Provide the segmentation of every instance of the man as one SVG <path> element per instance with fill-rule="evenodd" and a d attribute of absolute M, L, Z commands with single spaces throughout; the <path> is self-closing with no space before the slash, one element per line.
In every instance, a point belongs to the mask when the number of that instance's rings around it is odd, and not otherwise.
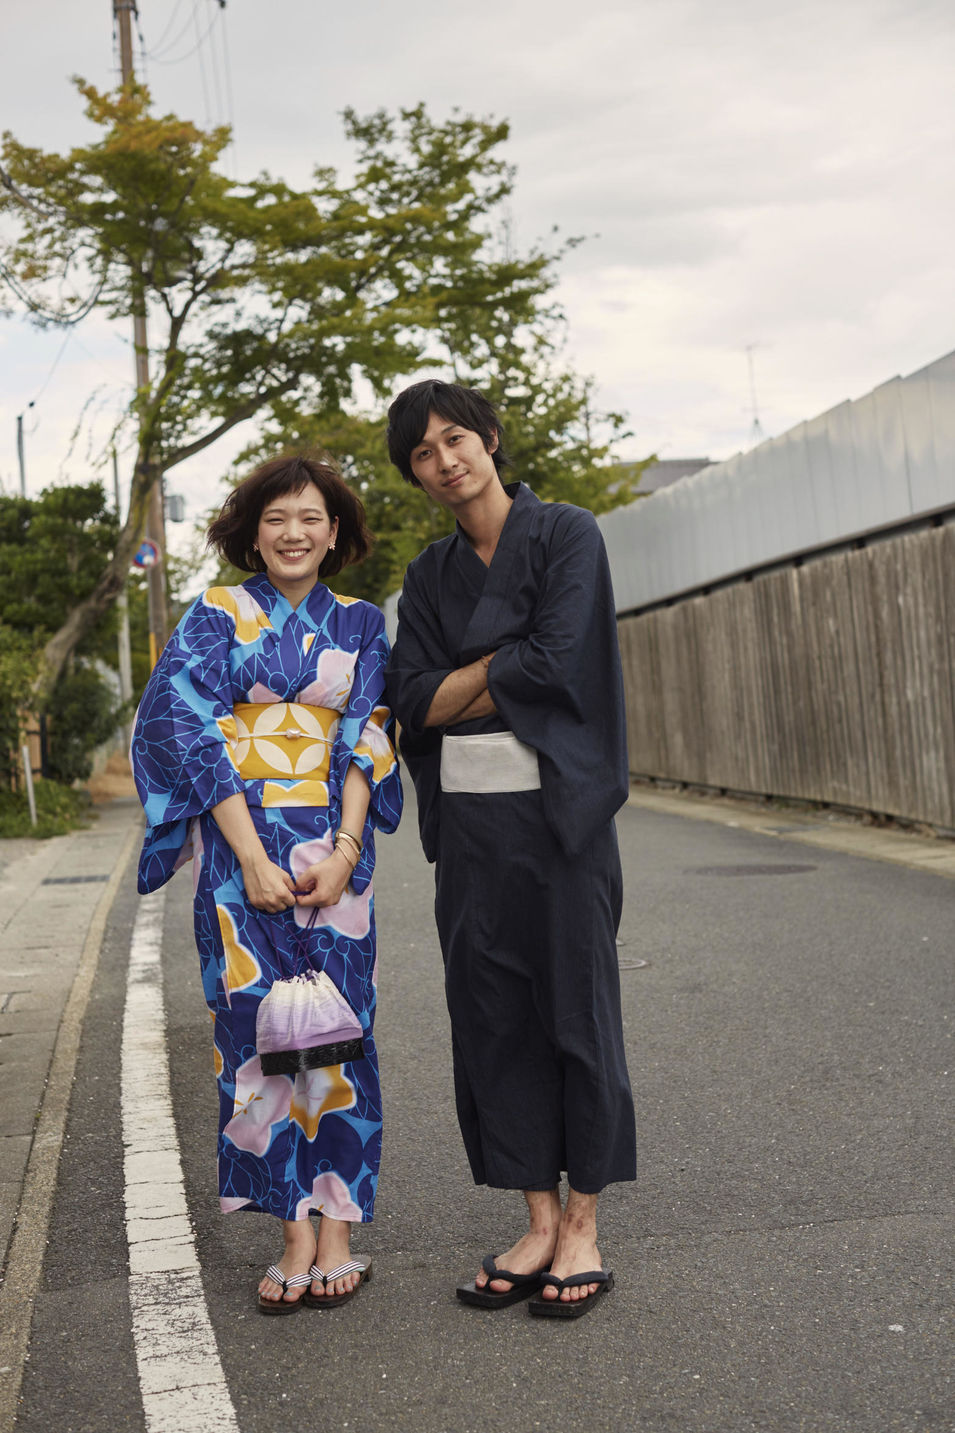
<path fill-rule="evenodd" d="M 388 452 L 405 478 L 455 515 L 456 533 L 429 546 L 408 568 L 398 609 L 398 632 L 387 675 L 389 698 L 402 727 L 401 749 L 416 786 L 423 851 L 436 865 L 436 919 L 444 958 L 459 1122 L 476 1183 L 524 1191 L 530 1230 L 504 1253 L 486 1258 L 476 1279 L 456 1290 L 464 1302 L 499 1308 L 531 1295 L 532 1313 L 577 1318 L 613 1287 L 613 1275 L 603 1270 L 596 1240 L 596 1198 L 607 1183 L 635 1178 L 634 1114 L 623 1046 L 616 939 L 623 885 L 612 817 L 629 791 L 622 685 L 609 566 L 593 514 L 564 504 L 542 504 L 524 484 L 502 485 L 502 429 L 495 410 L 477 390 L 428 380 L 404 390 L 389 408 Z M 565 1208 L 559 1190 L 562 1171 L 569 1176 Z"/>

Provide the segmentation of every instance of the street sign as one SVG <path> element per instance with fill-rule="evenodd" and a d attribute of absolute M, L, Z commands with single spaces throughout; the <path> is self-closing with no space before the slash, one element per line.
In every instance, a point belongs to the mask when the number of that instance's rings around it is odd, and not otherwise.
<path fill-rule="evenodd" d="M 153 539 L 145 538 L 133 558 L 132 563 L 133 567 L 142 570 L 154 567 L 160 561 L 160 550 L 158 544 Z"/>

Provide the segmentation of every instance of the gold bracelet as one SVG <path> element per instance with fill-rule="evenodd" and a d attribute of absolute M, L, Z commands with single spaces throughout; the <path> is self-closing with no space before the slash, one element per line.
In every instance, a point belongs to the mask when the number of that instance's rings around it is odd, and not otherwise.
<path fill-rule="evenodd" d="M 357 853 L 360 857 L 363 847 L 362 842 L 354 835 L 343 828 L 339 828 L 336 834 L 336 843 L 339 838 L 347 840 L 354 846 Z"/>
<path fill-rule="evenodd" d="M 333 849 L 333 854 L 337 853 L 342 854 L 347 864 L 352 872 L 356 869 L 358 862 L 350 860 L 346 849 L 336 843 Z"/>

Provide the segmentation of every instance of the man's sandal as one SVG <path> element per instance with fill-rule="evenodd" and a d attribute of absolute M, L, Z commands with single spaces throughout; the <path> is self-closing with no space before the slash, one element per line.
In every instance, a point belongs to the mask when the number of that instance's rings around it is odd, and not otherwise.
<path fill-rule="evenodd" d="M 544 1271 L 521 1275 L 496 1267 L 495 1256 L 489 1255 L 482 1260 L 482 1268 L 489 1277 L 487 1284 L 478 1287 L 474 1280 L 456 1287 L 457 1298 L 468 1305 L 486 1308 L 504 1308 L 522 1300 L 539 1290 L 545 1275 Z M 490 1289 L 489 1285 L 492 1279 L 504 1280 L 512 1284 L 511 1289 L 501 1292 Z"/>
<path fill-rule="evenodd" d="M 293 1275 L 290 1279 L 285 1278 L 278 1266 L 272 1265 L 266 1270 L 266 1276 L 282 1286 L 282 1296 L 278 1299 L 267 1298 L 262 1294 L 258 1294 L 257 1305 L 260 1312 L 268 1316 L 291 1314 L 297 1312 L 305 1296 L 301 1295 L 293 1300 L 286 1299 L 285 1294 L 290 1290 L 310 1285 L 310 1275 Z"/>
<path fill-rule="evenodd" d="M 556 1299 L 545 1299 L 540 1294 L 531 1299 L 528 1308 L 531 1314 L 545 1317 L 578 1318 L 589 1312 L 601 1296 L 611 1291 L 614 1286 L 613 1273 L 602 1270 L 576 1274 L 560 1279 L 550 1274 L 544 1274 L 541 1279 L 542 1285 L 548 1285 L 559 1290 Z M 591 1284 L 598 1284 L 596 1292 L 574 1301 L 561 1301 L 559 1292 L 565 1288 L 581 1287 Z"/>

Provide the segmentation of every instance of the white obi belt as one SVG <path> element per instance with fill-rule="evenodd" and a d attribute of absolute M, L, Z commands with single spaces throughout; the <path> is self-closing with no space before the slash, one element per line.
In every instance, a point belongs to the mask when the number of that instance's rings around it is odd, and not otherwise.
<path fill-rule="evenodd" d="M 446 793 L 471 794 L 485 794 L 539 790 L 541 785 L 538 756 L 536 749 L 518 740 L 511 731 L 456 736 L 445 735 L 442 741 L 440 770 L 441 790 Z"/>

